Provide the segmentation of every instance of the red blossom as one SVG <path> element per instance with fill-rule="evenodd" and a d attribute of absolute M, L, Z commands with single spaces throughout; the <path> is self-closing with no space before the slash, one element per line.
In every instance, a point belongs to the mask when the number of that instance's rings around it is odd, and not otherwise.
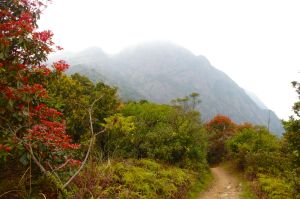
<path fill-rule="evenodd" d="M 11 147 L 7 146 L 5 147 L 5 151 L 9 153 L 11 151 Z"/>
<path fill-rule="evenodd" d="M 209 132 L 215 132 L 228 135 L 232 135 L 236 130 L 237 126 L 229 117 L 222 115 L 218 114 L 220 115 L 217 115 L 210 121 L 206 124 L 206 127 Z"/>
<path fill-rule="evenodd" d="M 18 109 L 23 110 L 25 106 L 24 104 L 19 104 L 18 107 Z"/>
<path fill-rule="evenodd" d="M 8 87 L 3 90 L 5 91 L 3 91 L 6 96 L 6 98 L 10 100 L 11 99 L 15 99 L 16 97 L 15 93 L 13 88 L 9 87 Z"/>
<path fill-rule="evenodd" d="M 44 67 L 42 71 L 43 75 L 48 76 L 51 72 L 51 70 L 45 67 L 45 69 Z"/>
<path fill-rule="evenodd" d="M 26 85 L 28 83 L 29 79 L 28 77 L 22 77 L 21 79 Z"/>
<path fill-rule="evenodd" d="M 28 135 L 24 138 L 29 141 L 37 141 L 41 143 L 45 146 L 49 147 L 49 149 L 56 151 L 60 151 L 74 149 L 78 149 L 81 145 L 71 143 L 72 141 L 71 137 L 66 133 L 66 129 L 65 122 L 62 122 L 60 118 L 62 115 L 62 113 L 52 108 L 47 107 L 45 104 L 40 104 L 34 108 L 30 114 L 32 118 L 39 119 L 40 123 L 32 126 L 32 128 L 28 130 Z"/>
<path fill-rule="evenodd" d="M 60 60 L 58 61 L 53 63 L 53 68 L 60 72 L 64 72 L 65 71 L 69 68 L 69 64 L 67 64 L 64 60 Z"/>
<path fill-rule="evenodd" d="M 18 20 L 19 24 L 21 22 L 25 22 L 23 21 L 30 23 L 32 22 L 33 18 L 32 19 L 32 14 L 28 12 L 22 12 L 19 18 L 19 22 Z"/>
<path fill-rule="evenodd" d="M 69 162 L 70 166 L 79 166 L 82 162 L 78 160 L 70 159 Z"/>
<path fill-rule="evenodd" d="M 22 86 L 17 89 L 17 92 L 21 95 L 27 94 L 36 95 L 42 98 L 47 97 L 47 92 L 45 88 L 40 84 L 34 84 L 32 85 L 26 84 Z"/>
<path fill-rule="evenodd" d="M 42 103 L 40 104 L 33 109 L 37 112 L 39 111 L 46 106 L 46 105 Z"/>
<path fill-rule="evenodd" d="M 23 64 L 19 64 L 18 67 L 20 69 L 26 69 L 26 66 Z"/>
<path fill-rule="evenodd" d="M 13 149 L 9 146 L 6 146 L 2 144 L 0 144 L 0 151 L 4 151 L 8 153 Z"/>
<path fill-rule="evenodd" d="M 53 38 L 53 33 L 49 30 L 44 30 L 46 31 L 39 32 L 35 32 L 33 35 L 34 38 L 41 41 L 42 42 L 46 43 L 51 41 L 52 36 Z"/>

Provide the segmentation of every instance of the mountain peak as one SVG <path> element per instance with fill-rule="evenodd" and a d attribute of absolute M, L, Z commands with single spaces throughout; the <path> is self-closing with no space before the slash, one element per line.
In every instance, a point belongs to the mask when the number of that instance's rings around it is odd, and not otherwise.
<path fill-rule="evenodd" d="M 248 122 L 266 126 L 268 122 L 268 117 L 265 110 L 261 108 L 227 75 L 223 72 L 213 67 L 205 57 L 195 55 L 188 50 L 170 42 L 158 41 L 136 45 L 126 49 L 115 55 L 110 57 L 105 56 L 101 58 L 99 55 L 102 50 L 93 52 L 89 48 L 89 56 L 85 53 L 76 55 L 76 63 L 81 65 L 81 68 L 73 69 L 73 72 L 80 72 L 87 75 L 95 74 L 95 72 L 88 72 L 91 68 L 103 75 L 98 79 L 104 81 L 119 87 L 122 94 L 127 93 L 126 98 L 136 99 L 141 98 L 160 103 L 168 103 L 173 99 L 186 96 L 193 92 L 200 93 L 201 99 L 201 103 L 199 109 L 204 120 L 208 120 L 219 114 L 227 115 L 238 123 Z M 282 134 L 283 130 L 280 120 L 274 115 L 271 123 L 270 130 L 278 135 Z"/>
<path fill-rule="evenodd" d="M 192 52 L 185 48 L 181 46 L 176 44 L 169 41 L 148 41 L 150 42 L 141 43 L 134 45 L 130 47 L 126 48 L 119 53 L 121 54 L 125 54 L 136 53 L 136 52 L 152 54 L 159 55 L 174 54 L 178 55 L 183 54 L 191 56 L 195 56 L 194 55 Z"/>

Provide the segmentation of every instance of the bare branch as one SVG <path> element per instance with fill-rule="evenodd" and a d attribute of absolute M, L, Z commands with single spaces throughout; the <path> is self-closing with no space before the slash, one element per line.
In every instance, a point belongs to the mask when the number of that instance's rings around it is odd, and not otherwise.
<path fill-rule="evenodd" d="M 19 181 L 18 185 L 19 184 L 20 186 L 21 182 L 25 176 L 28 171 L 29 171 L 30 167 L 31 166 L 29 166 L 24 173 Z"/>
<path fill-rule="evenodd" d="M 89 145 L 88 150 L 84 159 L 82 163 L 78 169 L 74 174 L 74 175 L 70 177 L 68 181 L 63 185 L 63 188 L 66 188 L 70 183 L 79 173 L 82 170 L 86 163 L 90 153 L 92 149 L 93 144 L 95 140 L 96 136 L 94 133 L 92 117 L 93 109 L 96 102 L 100 100 L 103 96 L 98 97 L 100 98 L 95 99 L 88 110 L 89 115 L 89 119 L 91 135 L 90 141 Z"/>
<path fill-rule="evenodd" d="M 0 198 L 9 193 L 14 192 L 20 192 L 22 190 L 12 190 L 8 191 L 0 195 Z"/>
<path fill-rule="evenodd" d="M 59 166 L 55 168 L 52 167 L 48 161 L 48 165 L 52 170 L 52 172 L 54 172 L 61 169 L 67 165 L 69 163 L 70 159 L 68 159 L 68 160 L 64 162 L 64 163 Z"/>
<path fill-rule="evenodd" d="M 53 168 L 49 162 L 47 162 L 47 163 L 49 167 L 52 171 L 52 172 L 60 182 L 61 184 L 62 182 L 60 178 L 56 172 L 55 173 L 55 169 L 53 169 Z"/>
<path fill-rule="evenodd" d="M 95 134 L 96 137 L 98 135 L 105 132 L 107 130 L 105 129 L 104 129 L 100 131 L 96 133 Z"/>
<path fill-rule="evenodd" d="M 47 171 L 40 162 L 35 156 L 32 149 L 31 145 L 29 143 L 29 152 L 31 155 L 32 160 L 35 162 L 35 163 L 40 169 L 44 174 L 47 174 Z"/>
<path fill-rule="evenodd" d="M 47 199 L 45 195 L 46 194 L 40 193 L 38 194 L 41 195 L 42 195 L 44 199 Z"/>
<path fill-rule="evenodd" d="M 79 168 L 74 174 L 74 175 L 70 177 L 70 178 L 63 186 L 63 188 L 66 188 L 69 184 L 79 173 L 83 168 L 88 158 L 91 151 L 92 146 L 94 141 L 95 136 L 93 135 L 90 141 L 89 147 L 85 157 L 82 163 Z"/>

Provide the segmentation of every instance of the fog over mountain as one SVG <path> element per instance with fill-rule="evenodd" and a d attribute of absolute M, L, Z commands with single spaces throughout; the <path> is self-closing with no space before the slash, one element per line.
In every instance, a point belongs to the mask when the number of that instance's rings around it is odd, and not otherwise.
<path fill-rule="evenodd" d="M 246 90 L 245 89 L 246 94 L 260 107 L 258 108 L 264 109 L 268 109 L 268 107 L 255 95 L 256 94 L 250 91 Z"/>
<path fill-rule="evenodd" d="M 116 55 L 107 55 L 99 48 L 93 47 L 78 53 L 73 53 L 60 54 L 59 57 L 63 58 L 72 65 L 67 74 L 72 74 L 77 72 L 87 76 L 94 81 L 104 81 L 105 83 L 119 87 L 120 96 L 125 100 L 134 99 L 132 100 L 146 99 L 150 101 L 161 103 L 168 103 L 173 99 L 186 96 L 193 92 L 199 93 L 202 103 L 198 106 L 204 121 L 208 120 L 218 114 L 223 114 L 228 116 L 237 123 L 248 122 L 267 126 L 270 117 L 270 130 L 278 135 L 283 133 L 283 129 L 280 121 L 273 111 L 269 111 L 257 97 L 241 88 L 227 75 L 223 72 L 213 67 L 207 59 L 201 55 L 196 56 L 188 50 L 184 48 L 168 42 L 151 42 L 125 49 Z M 56 56 L 51 59 L 57 59 Z"/>

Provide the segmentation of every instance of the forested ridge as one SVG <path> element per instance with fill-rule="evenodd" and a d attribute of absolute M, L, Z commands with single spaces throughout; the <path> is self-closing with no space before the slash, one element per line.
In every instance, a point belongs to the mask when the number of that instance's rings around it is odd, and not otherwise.
<path fill-rule="evenodd" d="M 193 92 L 175 99 L 169 104 L 159 104 L 144 100 L 122 101 L 117 94 L 118 89 L 101 82 L 93 82 L 87 77 L 77 73 L 68 76 L 64 72 L 70 67 L 65 61 L 59 60 L 49 65 L 44 65 L 49 53 L 63 49 L 52 42 L 53 32 L 38 30 L 37 22 L 47 5 L 39 0 L 11 0 L 0 3 L 0 172 L 0 198 L 72 198 L 76 199 L 95 198 L 126 198 L 130 199 L 147 198 L 197 198 L 198 194 L 207 188 L 212 179 L 209 167 L 224 162 L 230 162 L 251 184 L 250 188 L 257 197 L 274 199 L 285 198 L 300 198 L 300 101 L 296 102 L 293 108 L 295 115 L 283 123 L 286 132 L 282 137 L 278 137 L 269 132 L 266 127 L 248 123 L 238 124 L 225 115 L 216 115 L 206 123 L 201 120 L 201 93 Z M 296 92 L 300 97 L 300 83 L 292 82 Z"/>

